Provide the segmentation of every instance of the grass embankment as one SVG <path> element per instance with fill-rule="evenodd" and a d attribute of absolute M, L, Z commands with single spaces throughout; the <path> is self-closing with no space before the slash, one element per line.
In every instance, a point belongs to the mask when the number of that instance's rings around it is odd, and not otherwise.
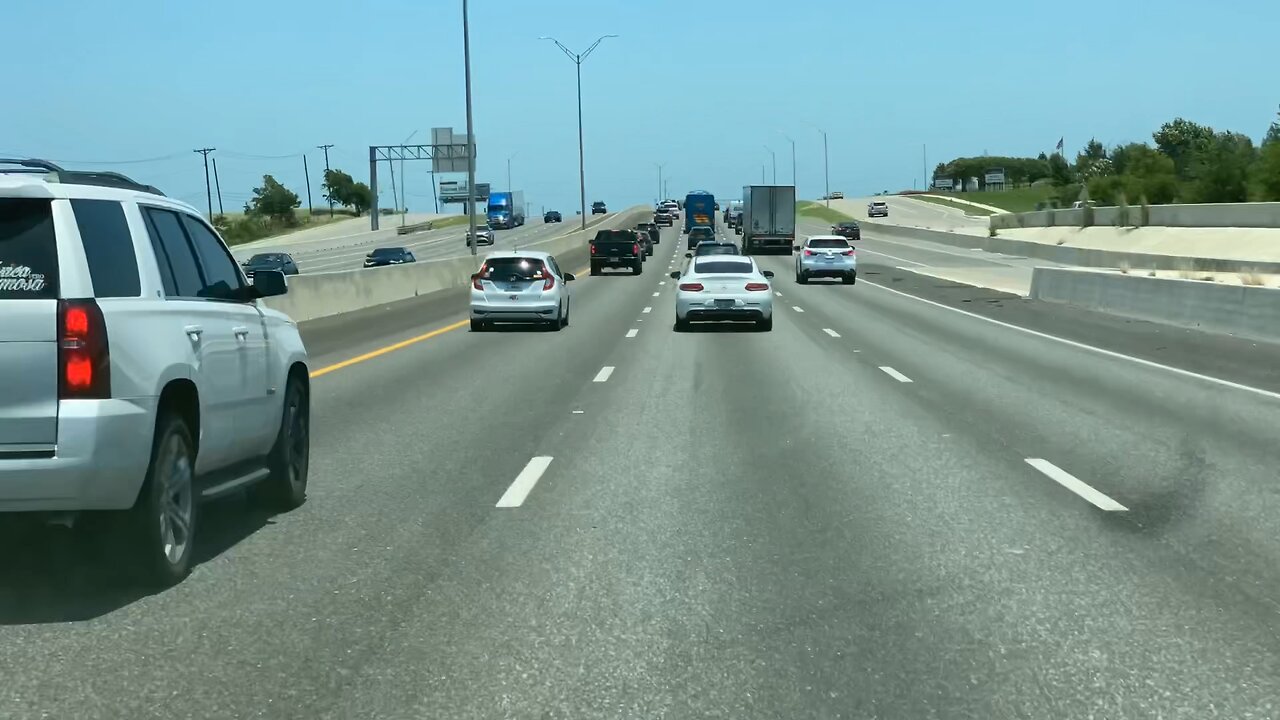
<path fill-rule="evenodd" d="M 959 210 L 969 215 L 980 216 L 988 216 L 994 213 L 992 211 L 943 198 L 920 195 L 912 195 L 911 198 L 926 202 Z"/>
<path fill-rule="evenodd" d="M 1049 185 L 1034 186 L 1013 188 L 1003 191 L 960 192 L 954 193 L 955 197 L 1000 208 L 1010 212 L 1026 212 L 1035 210 L 1037 203 L 1055 198 L 1054 188 Z"/>
<path fill-rule="evenodd" d="M 836 210 L 828 208 L 823 204 L 811 201 L 799 201 L 797 204 L 797 214 L 811 217 L 815 217 L 834 224 L 853 220 L 852 217 Z"/>
<path fill-rule="evenodd" d="M 322 210 L 318 209 L 313 213 L 306 211 L 295 211 L 293 220 L 268 218 L 240 213 L 225 213 L 214 216 L 214 226 L 228 245 L 238 245 L 269 237 L 284 235 L 301 230 L 320 226 L 357 217 L 353 211 L 335 208 L 331 218 L 327 208 Z"/>

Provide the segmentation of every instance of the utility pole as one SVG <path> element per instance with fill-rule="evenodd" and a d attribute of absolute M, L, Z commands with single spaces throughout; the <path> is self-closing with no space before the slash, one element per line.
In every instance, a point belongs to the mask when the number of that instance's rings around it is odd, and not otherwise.
<path fill-rule="evenodd" d="M 309 174 L 308 162 L 305 154 L 303 155 L 304 167 L 304 176 L 306 180 L 309 216 L 313 216 L 314 212 Z M 216 158 L 215 160 L 215 180 L 216 178 Z"/>
<path fill-rule="evenodd" d="M 212 193 L 210 181 L 208 154 L 216 149 L 214 148 L 203 148 L 192 151 L 202 154 L 204 162 L 204 168 L 206 179 L 206 190 L 208 206 L 208 219 L 211 224 L 213 220 L 212 205 Z"/>
<path fill-rule="evenodd" d="M 776 153 L 772 149 L 767 146 L 764 146 L 767 152 L 769 152 L 772 158 L 773 176 L 773 184 L 777 185 L 776 166 Z"/>
<path fill-rule="evenodd" d="M 330 170 L 328 149 L 334 146 L 333 144 L 325 144 L 323 145 L 317 146 L 317 149 L 322 149 L 325 156 L 325 164 L 326 174 Z M 329 202 L 330 217 L 332 218 L 334 214 L 333 203 L 332 199 L 330 197 Z"/>
<path fill-rule="evenodd" d="M 513 158 L 517 156 L 519 151 L 506 158 L 507 172 L 507 188 L 508 192 L 514 192 L 513 188 L 511 170 L 511 162 Z"/>
<path fill-rule="evenodd" d="M 475 151 L 471 80 L 471 71 L 469 45 L 469 21 L 467 0 L 463 0 L 462 5 L 464 50 L 465 94 L 468 169 L 468 197 L 465 205 L 468 216 L 468 239 L 472 256 L 477 256 L 476 223 L 474 203 L 476 191 L 475 182 Z"/>
<path fill-rule="evenodd" d="M 824 159 L 824 182 L 826 207 L 830 208 L 829 170 L 828 139 L 827 133 L 824 130 L 818 129 L 823 137 Z"/>
<path fill-rule="evenodd" d="M 576 65 L 577 75 L 578 131 L 579 138 L 580 174 L 581 227 L 585 230 L 586 226 L 585 181 L 584 147 L 583 136 L 581 85 L 581 64 L 596 48 L 605 38 L 616 38 L 618 35 L 604 35 L 597 39 L 585 52 L 578 54 L 571 51 L 559 41 L 553 38 L 545 36 L 539 38 L 553 41 Z"/>
<path fill-rule="evenodd" d="M 928 190 L 931 184 L 929 180 L 929 175 L 927 169 L 927 144 L 922 144 L 922 178 L 924 178 L 924 189 Z"/>
<path fill-rule="evenodd" d="M 224 214 L 222 198 L 220 190 L 220 185 L 216 161 L 216 156 L 212 161 L 214 182 L 219 204 L 219 214 L 222 215 Z"/>
<path fill-rule="evenodd" d="M 661 164 L 654 163 L 656 164 L 658 171 L 658 202 L 660 202 L 664 199 L 663 186 L 663 180 L 662 176 L 665 163 Z"/>

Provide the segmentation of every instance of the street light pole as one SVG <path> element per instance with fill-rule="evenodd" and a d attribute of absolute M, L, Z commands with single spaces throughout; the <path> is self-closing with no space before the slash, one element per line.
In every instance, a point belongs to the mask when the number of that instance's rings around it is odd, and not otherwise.
<path fill-rule="evenodd" d="M 511 173 L 511 161 L 517 156 L 519 151 L 518 151 L 507 158 L 507 188 L 508 192 L 513 192 L 512 178 Z"/>
<path fill-rule="evenodd" d="M 404 170 L 404 154 L 405 150 L 403 146 L 400 150 L 401 154 L 400 160 L 401 178 L 400 182 L 401 198 L 401 226 L 405 226 L 407 211 L 405 196 L 406 176 Z M 406 144 L 415 136 L 418 131 L 414 130 L 402 143 L 402 145 Z"/>
<path fill-rule="evenodd" d="M 661 202 L 664 198 L 663 187 L 663 170 L 666 163 L 660 164 L 655 163 L 658 170 L 658 195 L 657 202 Z"/>
<path fill-rule="evenodd" d="M 782 136 L 791 143 L 792 169 L 792 185 L 796 186 L 796 145 L 793 139 L 785 134 Z"/>
<path fill-rule="evenodd" d="M 464 43 L 465 95 L 468 148 L 467 147 L 468 165 L 468 196 L 465 207 L 468 214 L 468 239 L 472 257 L 476 256 L 478 244 L 475 240 L 476 231 L 475 210 L 475 150 L 471 84 L 471 71 L 469 47 L 469 33 L 468 0 L 462 0 Z"/>
<path fill-rule="evenodd" d="M 824 158 L 824 183 L 825 189 L 824 198 L 826 202 L 826 207 L 830 207 L 829 172 L 828 147 L 827 132 L 819 128 L 819 131 L 823 135 Z"/>
<path fill-rule="evenodd" d="M 545 36 L 538 38 L 553 41 L 576 65 L 577 85 L 578 122 L 580 192 L 580 210 L 581 226 L 585 231 L 586 225 L 585 182 L 585 169 L 582 112 L 581 77 L 581 64 L 596 48 L 605 38 L 615 38 L 619 36 L 610 34 L 602 36 L 595 41 L 586 51 L 580 54 L 573 52 L 555 38 Z"/>
<path fill-rule="evenodd" d="M 772 158 L 772 174 L 773 184 L 777 185 L 776 166 L 776 153 L 772 149 L 767 146 L 765 146 L 766 151 L 769 152 Z"/>

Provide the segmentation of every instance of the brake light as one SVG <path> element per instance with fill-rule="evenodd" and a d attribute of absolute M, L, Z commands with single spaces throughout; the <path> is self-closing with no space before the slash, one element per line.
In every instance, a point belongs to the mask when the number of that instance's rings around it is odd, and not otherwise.
<path fill-rule="evenodd" d="M 554 288 L 555 284 L 555 279 L 554 275 L 548 274 L 544 282 L 543 287 L 543 292 L 548 291 Z"/>
<path fill-rule="evenodd" d="M 94 300 L 61 300 L 59 304 L 58 322 L 59 390 L 59 399 L 105 399 L 110 397 L 110 363 L 109 346 L 105 322 L 101 310 Z"/>
<path fill-rule="evenodd" d="M 640 253 L 640 247 L 639 243 L 635 243 L 634 245 L 633 243 L 633 254 L 635 255 L 639 255 Z"/>
<path fill-rule="evenodd" d="M 682 283 L 678 286 L 680 291 L 698 292 L 702 291 L 705 287 L 700 283 L 695 282 L 693 283 Z"/>
<path fill-rule="evenodd" d="M 812 256 L 817 254 L 817 253 L 810 249 L 806 248 L 804 251 L 804 255 L 807 256 Z"/>
<path fill-rule="evenodd" d="M 486 264 L 483 263 L 473 280 L 472 285 L 473 289 L 483 291 L 482 278 L 487 269 Z"/>
<path fill-rule="evenodd" d="M 590 250 L 589 251 L 591 255 L 595 255 L 596 253 L 596 247 L 592 241 L 589 246 Z"/>
<path fill-rule="evenodd" d="M 745 285 L 745 289 L 748 291 L 766 291 L 769 289 L 769 285 L 766 283 L 750 282 Z"/>
<path fill-rule="evenodd" d="M 849 249 L 841 252 L 842 255 L 848 256 L 852 256 L 855 254 L 855 250 L 852 248 Z"/>

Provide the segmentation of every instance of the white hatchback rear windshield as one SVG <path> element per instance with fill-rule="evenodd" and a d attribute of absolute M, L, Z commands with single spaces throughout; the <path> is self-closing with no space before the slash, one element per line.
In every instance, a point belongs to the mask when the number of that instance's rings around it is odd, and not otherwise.
<path fill-rule="evenodd" d="M 52 214 L 52 205 L 50 200 L 19 198 L 0 198 L 0 300 L 13 299 L 57 299 L 59 292 L 58 256 Z"/>

